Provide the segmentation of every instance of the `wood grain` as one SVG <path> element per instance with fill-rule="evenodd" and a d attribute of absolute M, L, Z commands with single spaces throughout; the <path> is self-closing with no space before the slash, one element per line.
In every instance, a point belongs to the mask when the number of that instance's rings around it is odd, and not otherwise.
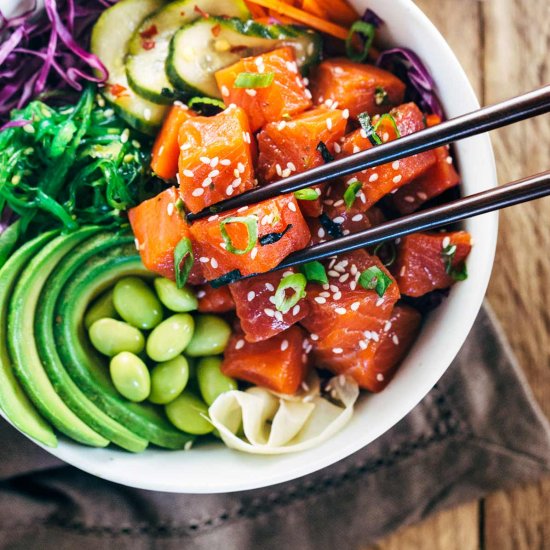
<path fill-rule="evenodd" d="M 425 11 L 449 42 L 463 65 L 483 104 L 492 103 L 550 82 L 550 1 L 543 0 L 417 0 L 417 4 Z M 550 274 L 550 198 L 535 203 L 516 207 L 501 214 L 498 250 L 488 296 L 502 324 L 536 397 L 546 414 L 550 416 Z M 483 501 L 438 514 L 420 524 L 403 530 L 378 543 L 377 550 L 481 548 L 489 550 L 526 550 L 550 548 L 550 479 L 537 484 L 489 496 Z M 500 181 L 504 182 L 548 169 L 550 165 L 550 117 L 546 116 L 495 132 L 492 136 Z"/>

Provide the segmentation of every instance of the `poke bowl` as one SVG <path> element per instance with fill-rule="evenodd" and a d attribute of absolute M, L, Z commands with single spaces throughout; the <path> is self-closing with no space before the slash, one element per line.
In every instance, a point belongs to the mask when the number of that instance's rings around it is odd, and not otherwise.
<path fill-rule="evenodd" d="M 278 15 L 271 1 L 246 3 L 227 0 L 230 18 L 211 0 L 195 0 L 193 23 L 174 28 L 167 40 L 155 42 L 167 20 L 157 16 L 169 3 L 153 0 L 120 0 L 107 8 L 95 25 L 90 48 L 102 64 L 90 64 L 100 85 L 97 91 L 82 93 L 78 107 L 89 103 L 89 118 L 102 117 L 96 128 L 107 128 L 124 150 L 122 176 L 141 180 L 152 141 L 155 192 L 131 204 L 128 224 L 121 190 L 109 191 L 121 204 L 120 208 L 72 211 L 87 222 L 65 232 L 29 232 L 17 250 L 6 254 L 5 266 L 19 265 L 19 272 L 0 284 L 2 339 L 0 402 L 3 417 L 58 459 L 101 478 L 137 488 L 178 493 L 221 493 L 266 487 L 310 474 L 355 453 L 392 428 L 420 402 L 450 366 L 469 334 L 483 301 L 494 260 L 498 215 L 483 215 L 416 243 L 420 249 L 435 246 L 446 283 L 418 292 L 417 281 L 407 281 L 405 244 L 396 242 L 393 251 L 368 251 L 365 262 L 347 257 L 287 273 L 276 272 L 277 280 L 253 278 L 272 291 L 270 303 L 253 304 L 260 294 L 253 282 L 238 282 L 227 275 L 268 271 L 289 253 L 323 239 L 356 203 L 383 204 L 380 216 L 404 215 L 432 199 L 472 194 L 497 185 L 490 139 L 484 135 L 459 142 L 419 169 L 420 159 L 411 164 L 411 174 L 392 164 L 391 180 L 397 186 L 380 193 L 382 171 L 318 189 L 304 189 L 305 194 L 275 198 L 267 208 L 252 205 L 228 216 L 211 212 L 171 243 L 168 257 L 155 236 L 176 218 L 185 225 L 185 212 L 195 212 L 258 185 L 284 178 L 297 169 L 288 152 L 303 146 L 297 133 L 276 144 L 279 135 L 319 116 L 325 133 L 340 130 L 337 138 L 315 136 L 309 145 L 321 163 L 387 141 L 393 131 L 398 139 L 418 113 L 418 129 L 479 108 L 476 96 L 454 53 L 435 27 L 411 0 L 351 0 L 359 21 L 347 44 L 348 61 L 340 30 L 352 25 L 324 19 L 320 11 L 311 20 L 323 31 L 314 37 L 294 11 Z M 418 70 L 406 85 L 411 87 L 394 100 L 391 83 L 370 85 L 370 103 L 381 108 L 365 116 L 349 91 L 351 107 L 329 97 L 332 89 L 360 63 L 380 66 L 371 72 L 379 79 L 395 65 L 384 65 L 383 56 Z M 364 376 L 342 361 L 349 331 L 358 330 L 366 337 L 354 352 L 359 354 L 388 333 L 393 346 L 398 347 L 396 307 L 415 318 L 415 329 L 405 352 L 385 371 L 379 369 Z M 350 262 L 358 283 L 379 310 L 394 296 L 378 332 L 354 325 L 363 307 L 357 300 L 322 323 L 326 301 L 341 299 L 341 288 L 332 289 L 332 277 L 346 284 Z M 222 309 L 200 309 L 212 291 L 203 285 L 190 296 L 176 292 L 191 282 L 197 265 L 217 287 L 230 282 L 232 299 L 237 301 L 237 316 Z M 26 143 L 65 115 L 63 107 L 41 108 L 42 126 L 33 127 L 33 114 L 23 109 L 3 129 Z M 41 441 L 15 420 L 12 411 L 38 410 L 37 429 L 71 423 L 69 414 L 75 414 L 91 432 L 79 443 L 80 431 L 57 430 Z M 439 162 L 444 173 L 453 163 L 461 179 L 429 198 L 420 186 L 414 198 L 406 190 Z M 135 417 L 164 429 L 165 417 L 188 438 L 161 447 L 133 427 Z M 172 397 L 166 400 L 156 385 L 151 363 L 185 371 L 185 380 Z M 28 219 L 26 209 L 10 207 L 10 220 L 32 228 L 47 210 L 70 229 L 72 220 L 41 196 L 42 213 Z M 63 159 L 79 126 L 65 120 L 48 139 L 49 152 Z M 84 368 L 63 365 L 63 359 L 105 371 L 100 382 L 121 395 L 102 400 Z M 297 367 L 291 373 L 264 375 L 280 353 L 294 352 Z M 89 306 L 111 290 L 117 319 L 105 319 Z M 223 393 L 203 388 L 201 377 L 221 368 L 228 381 Z M 287 97 L 263 96 L 279 81 L 277 66 L 288 73 Z M 206 35 L 213 48 L 200 67 L 223 64 L 201 74 L 195 61 Z M 144 320 L 136 287 L 160 305 Z M 176 352 L 166 350 L 158 328 L 171 321 Z M 95 163 L 113 153 L 112 144 L 89 148 L 84 151 Z M 326 408 L 325 431 L 311 428 L 315 407 Z M 96 427 L 103 422 L 133 453 L 116 446 Z M 296 244 L 273 259 L 261 251 L 275 244 L 280 251 L 289 236 Z M 104 17 L 127 3 L 136 20 Z M 190 367 L 195 376 L 194 396 L 182 398 Z M 220 193 L 215 180 L 227 165 L 233 174 Z M 178 145 L 174 173 L 169 173 L 175 159 L 165 157 L 170 138 Z M 112 32 L 124 20 L 138 42 L 129 45 L 127 33 Z M 231 42 L 237 33 L 246 44 L 247 57 Z M 132 380 L 127 375 L 128 361 L 142 369 Z M 36 344 L 23 343 L 25 331 L 36 331 Z M 310 59 L 325 48 L 324 68 Z M 82 405 L 90 400 L 99 410 L 96 418 Z M 172 364 L 186 350 L 190 365 Z M 273 45 L 259 53 L 255 41 L 262 39 Z M 184 415 L 198 413 L 199 429 Z M 127 331 L 127 346 L 119 348 L 121 331 Z M 62 206 L 78 204 L 80 190 Z M 307 217 L 315 201 L 323 210 Z M 301 69 L 311 71 L 306 81 L 297 75 Z M 196 171 L 202 170 L 199 185 L 193 183 Z M 73 52 L 79 48 L 61 33 Z M 375 31 L 374 62 L 369 56 Z M 177 132 L 167 121 L 178 117 Z M 48 281 L 41 281 L 40 269 L 46 269 Z M 5 16 L 14 7 L 0 4 Z M 301 310 L 309 298 L 308 316 Z M 215 339 L 224 332 L 223 347 Z M 1 388 L 15 388 L 13 397 Z M 15 188 L 21 181 L 10 174 Z M 76 330 L 66 326 L 74 318 Z"/>

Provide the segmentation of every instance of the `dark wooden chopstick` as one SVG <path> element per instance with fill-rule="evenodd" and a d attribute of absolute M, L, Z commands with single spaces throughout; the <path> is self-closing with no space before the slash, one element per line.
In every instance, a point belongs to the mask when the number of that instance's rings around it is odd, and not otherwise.
<path fill-rule="evenodd" d="M 540 174 L 461 198 L 446 204 L 428 209 L 397 219 L 389 221 L 378 226 L 300 250 L 290 255 L 271 271 L 277 271 L 312 261 L 325 259 L 334 255 L 342 254 L 358 249 L 383 243 L 415 232 L 433 230 L 472 217 L 550 195 L 550 170 Z M 255 275 L 249 275 L 235 280 L 246 279 Z"/>
<path fill-rule="evenodd" d="M 194 221 L 213 214 L 235 209 L 330 180 L 426 151 L 447 144 L 483 133 L 533 117 L 550 111 L 550 84 L 538 89 L 516 97 L 449 120 L 438 125 L 409 135 L 393 141 L 292 176 L 266 186 L 257 188 L 232 198 L 222 201 L 199 212 L 187 216 L 188 221 Z"/>

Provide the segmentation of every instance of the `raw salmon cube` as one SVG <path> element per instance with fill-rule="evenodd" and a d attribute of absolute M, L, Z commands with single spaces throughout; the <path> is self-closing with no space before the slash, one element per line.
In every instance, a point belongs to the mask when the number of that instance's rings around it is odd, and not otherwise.
<path fill-rule="evenodd" d="M 344 58 L 336 58 L 323 61 L 313 73 L 311 86 L 314 104 L 319 105 L 325 104 L 331 107 L 348 110 L 351 117 L 357 118 L 359 114 L 366 112 L 371 116 L 388 112 L 390 108 L 403 102 L 405 90 L 405 84 L 391 73 L 372 65 L 354 62 Z"/>
<path fill-rule="evenodd" d="M 400 290 L 405 296 L 418 297 L 437 289 L 446 289 L 463 277 L 460 275 L 464 267 L 464 263 L 471 250 L 471 238 L 468 232 L 461 231 L 456 232 L 430 234 L 424 233 L 419 233 L 407 236 L 402 239 L 398 247 L 397 261 L 391 267 Z"/>
<path fill-rule="evenodd" d="M 197 290 L 198 306 L 198 311 L 202 313 L 226 313 L 235 310 L 235 304 L 232 295 L 227 286 L 223 286 L 218 288 L 213 288 L 207 284 L 202 286 Z"/>
<path fill-rule="evenodd" d="M 242 333 L 237 333 L 232 336 L 225 352 L 221 370 L 225 375 L 258 385 L 280 393 L 291 394 L 296 393 L 307 377 L 309 360 L 306 352 L 308 343 L 305 332 L 296 325 L 287 330 L 267 340 L 253 343 L 247 342 Z"/>
<path fill-rule="evenodd" d="M 243 58 L 237 63 L 216 73 L 216 79 L 223 98 L 226 105 L 234 104 L 244 109 L 249 116 L 251 128 L 254 133 L 268 123 L 282 120 L 302 112 L 312 106 L 311 94 L 305 85 L 297 67 L 295 52 L 292 47 L 283 47 L 255 57 Z M 254 73 L 273 74 L 274 78 L 271 84 L 266 87 L 250 88 L 235 88 L 235 82 L 241 73 Z"/>
<path fill-rule="evenodd" d="M 180 193 L 187 208 L 194 213 L 215 203 L 253 188 L 256 184 L 253 165 L 255 146 L 245 112 L 241 108 L 231 107 L 213 117 L 191 117 L 180 126 L 179 139 L 180 152 L 179 163 L 179 177 Z"/>
<path fill-rule="evenodd" d="M 304 248 L 310 241 L 310 232 L 293 194 L 288 194 L 271 199 L 221 215 L 214 215 L 194 223 L 190 228 L 193 241 L 199 253 L 198 259 L 208 280 L 212 280 L 237 270 L 243 275 L 266 272 L 273 268 L 292 252 Z M 257 234 L 257 240 L 252 239 L 255 230 Z"/>

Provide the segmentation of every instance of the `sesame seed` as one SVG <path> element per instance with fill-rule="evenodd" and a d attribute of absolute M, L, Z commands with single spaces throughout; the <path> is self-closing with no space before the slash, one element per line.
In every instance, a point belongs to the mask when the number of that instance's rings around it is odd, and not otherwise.
<path fill-rule="evenodd" d="M 359 345 L 362 350 L 366 350 L 368 347 L 368 342 L 363 341 L 365 340 L 360 340 L 359 343 Z"/>
<path fill-rule="evenodd" d="M 254 291 L 249 291 L 247 295 L 247 299 L 250 303 L 254 299 L 256 295 Z"/>
<path fill-rule="evenodd" d="M 353 147 L 353 153 L 356 154 L 360 152 L 361 150 L 359 146 L 355 145 Z"/>
<path fill-rule="evenodd" d="M 390 330 L 392 326 L 392 322 L 387 320 L 384 326 L 383 331 L 386 333 Z"/>
<path fill-rule="evenodd" d="M 200 156 L 200 161 L 205 164 L 208 165 L 210 165 L 211 159 L 209 157 L 203 156 L 201 158 Z"/>
<path fill-rule="evenodd" d="M 387 132 L 385 132 L 382 137 L 383 142 L 387 142 L 388 141 L 390 136 L 389 135 Z"/>
<path fill-rule="evenodd" d="M 334 224 L 335 223 L 338 224 L 342 224 L 345 220 L 342 216 L 339 216 L 333 219 Z"/>
<path fill-rule="evenodd" d="M 221 88 L 221 92 L 224 97 L 228 97 L 230 95 L 229 88 L 228 90 L 227 86 L 223 85 Z"/>
<path fill-rule="evenodd" d="M 212 268 L 216 269 L 217 267 L 218 269 L 218 263 L 216 259 L 214 258 L 211 259 L 211 264 Z"/>
<path fill-rule="evenodd" d="M 207 221 L 211 222 L 216 221 L 219 219 L 219 215 L 217 214 L 213 214 L 215 215 L 209 216 Z"/>
<path fill-rule="evenodd" d="M 331 284 L 330 283 L 329 287 L 332 292 L 337 292 L 339 291 L 339 287 L 337 285 Z"/>
<path fill-rule="evenodd" d="M 168 216 L 172 216 L 174 211 L 174 205 L 171 201 L 167 206 L 167 212 Z"/>
<path fill-rule="evenodd" d="M 311 334 L 310 335 L 311 340 L 315 341 L 319 340 L 319 336 L 317 334 L 313 333 Z"/>
<path fill-rule="evenodd" d="M 257 91 L 254 89 L 246 89 L 245 92 L 246 93 L 250 96 L 253 97 L 257 95 Z"/>
<path fill-rule="evenodd" d="M 379 178 L 379 174 L 375 172 L 369 176 L 369 180 L 368 181 L 372 183 L 373 182 L 377 181 Z"/>
<path fill-rule="evenodd" d="M 134 241 L 135 246 L 136 250 L 140 251 L 140 244 L 137 238 L 135 238 Z"/>
<path fill-rule="evenodd" d="M 209 263 L 210 261 L 211 260 L 207 257 L 200 257 L 199 260 L 201 263 Z"/>
<path fill-rule="evenodd" d="M 368 139 L 368 137 L 366 131 L 362 128 L 360 131 L 360 136 L 364 139 Z"/>
<path fill-rule="evenodd" d="M 384 380 L 384 375 L 381 373 L 377 373 L 376 377 L 377 381 L 381 381 L 380 382 Z"/>
<path fill-rule="evenodd" d="M 287 350 L 289 346 L 289 343 L 287 339 L 284 339 L 281 343 L 280 348 L 283 352 Z"/>
<path fill-rule="evenodd" d="M 212 178 L 208 177 L 203 181 L 202 186 L 202 187 L 206 188 L 213 184 Z"/>
<path fill-rule="evenodd" d="M 189 169 L 185 169 L 183 172 L 183 174 L 185 177 L 192 178 L 194 177 L 194 173 L 190 170 Z"/>
<path fill-rule="evenodd" d="M 199 290 L 196 295 L 197 297 L 197 298 L 201 299 L 205 297 L 206 295 L 206 291 L 204 290 Z"/>
<path fill-rule="evenodd" d="M 447 156 L 445 160 L 446 160 L 447 163 L 451 165 L 453 162 L 453 160 L 451 156 Z"/>
<path fill-rule="evenodd" d="M 275 314 L 275 319 L 280 322 L 283 322 L 283 316 L 281 312 L 280 311 L 276 311 Z"/>
<path fill-rule="evenodd" d="M 180 148 L 181 151 L 186 151 L 190 149 L 191 148 L 191 144 L 189 143 L 184 143 Z"/>
<path fill-rule="evenodd" d="M 289 177 L 291 174 L 291 170 L 287 168 L 282 171 L 282 177 L 285 178 Z"/>
<path fill-rule="evenodd" d="M 341 274 L 337 271 L 333 270 L 329 270 L 328 273 L 329 276 L 332 277 L 339 277 L 340 275 Z"/>
<path fill-rule="evenodd" d="M 292 171 L 297 171 L 297 169 L 294 163 L 293 162 L 289 162 L 288 164 L 287 162 L 287 168 Z M 315 190 L 320 194 L 320 190 L 318 189 Z"/>
<path fill-rule="evenodd" d="M 403 277 L 405 276 L 406 272 L 406 266 L 403 266 L 400 271 L 400 276 Z"/>
<path fill-rule="evenodd" d="M 326 291 L 322 291 L 324 292 L 320 292 L 319 295 L 320 296 L 327 298 L 331 297 L 330 296 L 330 293 Z"/>
<path fill-rule="evenodd" d="M 221 165 L 225 166 L 229 166 L 231 165 L 231 161 L 228 159 L 222 159 L 220 162 Z"/>
<path fill-rule="evenodd" d="M 242 349 L 244 347 L 245 343 L 246 342 L 242 339 L 240 339 L 236 342 L 235 347 L 235 349 L 238 350 Z"/>
<path fill-rule="evenodd" d="M 334 354 L 339 354 L 343 353 L 343 349 L 341 348 L 333 348 L 332 350 Z"/>
<path fill-rule="evenodd" d="M 254 260 L 256 258 L 258 251 L 257 247 L 254 247 L 251 252 L 251 259 Z"/>
<path fill-rule="evenodd" d="M 265 308 L 264 311 L 265 314 L 269 317 L 273 317 L 275 316 L 275 312 L 274 310 L 269 308 Z"/>
<path fill-rule="evenodd" d="M 121 134 L 120 140 L 123 144 L 129 141 L 130 132 L 128 128 L 126 128 Z M 159 149 L 159 154 L 162 154 L 160 150 Z M 160 148 L 163 149 L 163 147 Z"/>
<path fill-rule="evenodd" d="M 350 288 L 353 292 L 355 290 L 357 286 L 357 282 L 356 281 L 352 281 L 350 284 Z"/>
<path fill-rule="evenodd" d="M 395 345 L 399 345 L 399 340 L 398 336 L 394 334 L 392 337 L 392 341 Z"/>
<path fill-rule="evenodd" d="M 418 192 L 417 195 L 418 198 L 423 201 L 427 200 L 428 198 L 427 194 L 423 192 Z"/>
<path fill-rule="evenodd" d="M 356 301 L 357 302 L 353 302 L 350 307 L 352 311 L 356 311 L 358 310 L 360 306 L 360 302 Z"/>
<path fill-rule="evenodd" d="M 301 306 L 299 305 L 295 305 L 292 311 L 292 313 L 295 317 L 296 316 L 298 315 L 301 309 Z"/>
<path fill-rule="evenodd" d="M 361 221 L 363 219 L 363 215 L 361 214 L 356 214 L 356 215 L 352 217 L 352 221 L 357 222 Z"/>
<path fill-rule="evenodd" d="M 334 146 L 334 150 L 336 154 L 339 154 L 341 151 L 342 150 L 340 145 L 337 143 L 335 143 Z"/>
<path fill-rule="evenodd" d="M 392 167 L 394 170 L 398 170 L 400 166 L 400 162 L 397 160 L 392 163 Z"/>
<path fill-rule="evenodd" d="M 403 200 L 408 203 L 413 203 L 415 202 L 415 198 L 412 196 L 408 195 L 404 197 Z"/>
<path fill-rule="evenodd" d="M 348 108 L 344 109 L 343 114 L 342 112 L 342 117 L 347 120 L 350 116 L 350 112 Z"/>
<path fill-rule="evenodd" d="M 343 205 L 344 204 L 344 200 L 341 199 L 339 200 L 334 203 L 334 207 L 338 207 Z"/>
<path fill-rule="evenodd" d="M 375 305 L 377 306 L 375 307 L 379 307 L 383 305 L 385 301 L 383 297 L 379 297 L 377 301 Z"/>
<path fill-rule="evenodd" d="M 339 278 L 339 282 L 341 283 L 345 283 L 348 279 L 350 276 L 350 274 L 349 273 L 345 273 Z"/>
<path fill-rule="evenodd" d="M 324 304 L 326 303 L 326 299 L 322 297 L 319 296 L 314 298 L 315 302 L 319 303 L 320 304 Z"/>
<path fill-rule="evenodd" d="M 397 184 L 398 183 L 402 180 L 402 175 L 398 174 L 400 175 L 395 176 L 392 181 Z"/>
<path fill-rule="evenodd" d="M 278 162 L 275 166 L 276 171 L 277 175 L 281 177 L 282 175 L 282 169 L 280 164 Z"/>
<path fill-rule="evenodd" d="M 332 130 L 333 125 L 332 120 L 331 118 L 327 118 L 326 121 L 326 125 L 328 130 Z"/>
<path fill-rule="evenodd" d="M 442 248 L 447 248 L 450 244 L 451 241 L 449 236 L 445 236 L 442 242 Z"/>
<path fill-rule="evenodd" d="M 335 309 L 335 312 L 340 315 L 343 315 L 347 313 L 347 311 L 346 309 L 342 307 L 339 307 Z"/>
<path fill-rule="evenodd" d="M 237 165 L 237 169 L 240 174 L 244 173 L 246 168 L 245 165 L 241 162 L 240 161 Z"/>
<path fill-rule="evenodd" d="M 226 189 L 226 195 L 230 196 L 231 195 L 233 194 L 234 190 L 234 189 L 230 184 Z"/>
<path fill-rule="evenodd" d="M 210 178 L 214 178 L 220 175 L 220 171 L 216 169 L 210 172 L 208 176 Z"/>
<path fill-rule="evenodd" d="M 350 272 L 352 275 L 356 275 L 358 273 L 358 269 L 356 265 L 354 263 L 350 268 Z"/>
<path fill-rule="evenodd" d="M 204 189 L 202 188 L 196 188 L 192 193 L 193 196 L 198 197 L 204 194 Z"/>
<path fill-rule="evenodd" d="M 295 212 L 297 211 L 296 206 L 293 202 L 289 202 L 288 206 L 289 210 L 293 211 L 291 212 Z"/>
<path fill-rule="evenodd" d="M 275 290 L 274 286 L 270 283 L 266 283 L 265 286 L 265 287 L 268 291 L 273 292 Z"/>

